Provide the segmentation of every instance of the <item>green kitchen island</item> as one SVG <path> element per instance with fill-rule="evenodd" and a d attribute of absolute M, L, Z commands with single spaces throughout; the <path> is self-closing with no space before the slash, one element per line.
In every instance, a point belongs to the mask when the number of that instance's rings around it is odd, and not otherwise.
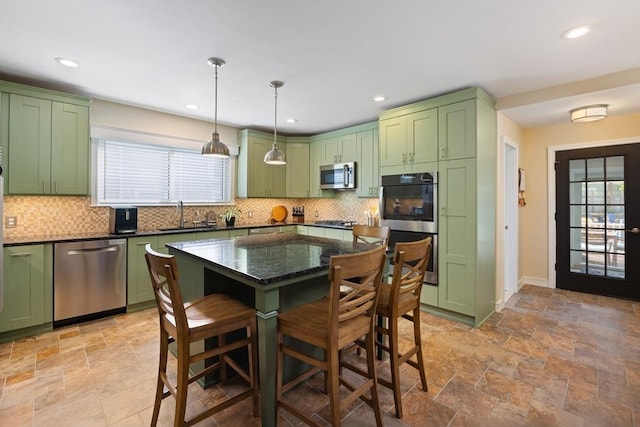
<path fill-rule="evenodd" d="M 277 314 L 328 294 L 329 283 L 327 278 L 330 256 L 355 253 L 371 249 L 373 245 L 288 233 L 269 234 L 174 243 L 167 244 L 170 254 L 175 255 L 180 273 L 180 285 L 185 301 L 204 295 L 218 292 L 227 294 L 257 309 L 258 333 L 259 372 L 261 396 L 261 420 L 263 426 L 276 426 L 275 411 L 276 368 L 277 354 Z M 303 366 L 286 366 L 285 375 L 292 376 Z"/>

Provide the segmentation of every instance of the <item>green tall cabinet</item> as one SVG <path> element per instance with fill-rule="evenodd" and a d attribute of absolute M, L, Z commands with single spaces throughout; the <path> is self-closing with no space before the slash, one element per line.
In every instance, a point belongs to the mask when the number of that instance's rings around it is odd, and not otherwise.
<path fill-rule="evenodd" d="M 6 172 L 5 190 L 7 194 L 70 195 L 85 195 L 89 193 L 89 99 L 63 93 L 6 82 L 0 82 L 0 140 Z"/>
<path fill-rule="evenodd" d="M 497 142 L 494 101 L 480 89 L 476 89 L 474 96 L 467 100 L 453 103 L 439 108 L 439 143 L 441 160 L 437 163 L 439 167 L 438 266 L 438 308 L 461 315 L 466 323 L 478 326 L 495 311 L 496 250 L 495 246 Z"/>
<path fill-rule="evenodd" d="M 39 245 L 8 246 L 3 249 L 4 270 L 3 275 L 3 307 L 0 313 L 0 333 L 44 324 L 52 321 L 52 245 Z"/>
<path fill-rule="evenodd" d="M 309 183 L 310 175 L 309 171 L 310 157 L 310 147 L 306 137 L 288 137 L 286 144 L 287 149 L 286 156 L 287 161 L 286 168 L 286 196 L 289 198 L 305 198 L 310 197 L 310 188 Z"/>
<path fill-rule="evenodd" d="M 238 159 L 237 190 L 237 196 L 243 198 L 253 197 L 260 198 L 286 198 L 286 165 L 268 165 L 264 163 L 264 156 L 272 148 L 273 140 L 273 135 L 257 131 L 244 129 L 238 132 L 238 140 L 240 147 Z M 278 138 L 278 148 L 286 154 L 286 145 L 284 136 Z"/>

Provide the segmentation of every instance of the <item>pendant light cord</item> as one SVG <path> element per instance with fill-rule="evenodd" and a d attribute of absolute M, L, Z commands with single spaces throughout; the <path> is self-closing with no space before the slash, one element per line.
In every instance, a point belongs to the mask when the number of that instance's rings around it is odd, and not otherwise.
<path fill-rule="evenodd" d="M 217 89 L 218 73 L 218 69 L 219 65 L 215 63 L 215 75 L 214 96 L 214 132 L 217 133 Z"/>
<path fill-rule="evenodd" d="M 274 147 L 277 147 L 277 95 L 278 97 L 277 92 L 278 86 L 274 84 L 275 94 L 275 109 L 274 120 Z"/>

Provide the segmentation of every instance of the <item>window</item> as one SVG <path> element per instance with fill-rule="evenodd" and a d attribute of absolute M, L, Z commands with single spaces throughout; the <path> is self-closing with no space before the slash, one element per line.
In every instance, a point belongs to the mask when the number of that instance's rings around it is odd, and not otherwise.
<path fill-rule="evenodd" d="M 94 204 L 118 204 L 153 205 L 175 203 L 179 200 L 190 203 L 231 203 L 232 162 L 229 158 L 218 158 L 201 155 L 199 151 L 180 148 L 104 139 L 94 139 L 95 181 Z"/>

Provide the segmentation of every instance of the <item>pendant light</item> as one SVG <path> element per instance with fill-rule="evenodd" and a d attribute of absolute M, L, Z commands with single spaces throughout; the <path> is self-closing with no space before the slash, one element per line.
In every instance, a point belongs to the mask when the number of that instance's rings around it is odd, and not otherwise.
<path fill-rule="evenodd" d="M 227 157 L 230 155 L 228 147 L 224 143 L 219 140 L 219 135 L 217 129 L 217 90 L 218 68 L 224 66 L 225 61 L 219 58 L 212 57 L 207 60 L 209 65 L 215 68 L 215 84 L 214 127 L 214 131 L 212 134 L 212 140 L 206 143 L 202 148 L 202 154 L 217 157 Z"/>
<path fill-rule="evenodd" d="M 285 156 L 283 152 L 278 149 L 277 144 L 277 89 L 285 84 L 281 81 L 271 81 L 269 85 L 275 89 L 275 109 L 274 132 L 274 140 L 272 148 L 269 152 L 267 152 L 264 158 L 264 162 L 268 164 L 275 165 L 285 165 L 286 163 Z"/>

